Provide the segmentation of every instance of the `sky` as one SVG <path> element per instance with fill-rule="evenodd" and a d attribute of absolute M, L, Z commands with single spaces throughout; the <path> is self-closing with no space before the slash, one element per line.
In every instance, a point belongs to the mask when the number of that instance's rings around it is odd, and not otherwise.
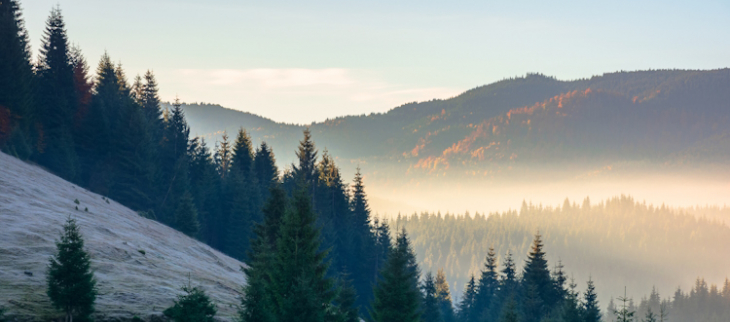
<path fill-rule="evenodd" d="M 383 112 L 408 102 L 450 98 L 468 89 L 503 79 L 538 72 L 564 80 L 590 77 L 620 70 L 669 69 L 710 69 L 730 67 L 730 1 L 425 1 L 321 1 L 145 0 L 109 1 L 87 0 L 20 0 L 34 51 L 39 49 L 47 16 L 54 5 L 61 5 L 70 40 L 80 47 L 93 69 L 105 51 L 125 68 L 128 78 L 152 69 L 160 85 L 160 96 L 168 102 L 178 96 L 182 101 L 213 103 L 258 114 L 280 122 L 306 124 L 338 116 Z"/>

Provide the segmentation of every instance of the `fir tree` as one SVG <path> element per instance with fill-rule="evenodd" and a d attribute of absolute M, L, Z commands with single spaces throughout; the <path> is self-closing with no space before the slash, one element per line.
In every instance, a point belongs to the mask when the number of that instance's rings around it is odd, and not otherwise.
<path fill-rule="evenodd" d="M 360 322 L 359 311 L 356 304 L 357 300 L 357 293 L 346 273 L 340 278 L 339 291 L 335 300 L 335 304 L 337 309 L 337 314 L 338 318 L 336 320 L 339 322 Z"/>
<path fill-rule="evenodd" d="M 598 302 L 597 295 L 595 289 L 594 282 L 590 278 L 587 283 L 587 288 L 584 294 L 583 299 L 583 303 L 584 321 L 589 322 L 601 322 L 601 317 L 600 306 Z"/>
<path fill-rule="evenodd" d="M 205 142 L 203 139 L 196 138 L 190 141 L 191 158 L 190 159 L 190 191 L 198 213 L 199 221 L 201 225 L 200 234 L 201 239 L 207 244 L 216 247 L 219 245 L 218 222 L 221 216 L 220 191 L 221 184 L 213 157 Z"/>
<path fill-rule="evenodd" d="M 30 55 L 31 51 L 28 36 L 21 13 L 19 2 L 15 0 L 8 0 L 0 2 L 0 63 L 0 149 L 22 159 L 26 159 L 32 155 L 37 137 L 31 133 L 36 117 L 36 106 L 34 100 L 34 76 L 32 68 Z"/>
<path fill-rule="evenodd" d="M 478 317 L 473 315 L 474 311 L 477 294 L 476 282 L 474 276 L 472 275 L 465 288 L 462 298 L 461 302 L 459 304 L 458 314 L 458 318 L 460 322 L 471 322 L 478 321 Z"/>
<path fill-rule="evenodd" d="M 523 273 L 523 281 L 525 293 L 525 317 L 526 321 L 537 321 L 552 308 L 556 301 L 554 297 L 554 288 L 549 271 L 545 253 L 543 250 L 543 245 L 540 233 L 535 236 L 531 250 L 526 261 Z"/>
<path fill-rule="evenodd" d="M 392 247 L 390 231 L 388 223 L 385 221 L 380 222 L 376 217 L 374 224 L 376 247 L 374 257 L 376 257 L 372 266 L 373 271 L 372 280 L 376 280 L 380 277 L 380 273 L 386 264 L 388 255 Z"/>
<path fill-rule="evenodd" d="M 631 305 L 630 304 L 631 300 L 624 294 L 624 296 L 618 298 L 618 301 L 621 302 L 621 308 L 618 310 L 614 309 L 613 313 L 616 317 L 616 322 L 633 322 L 634 320 L 635 311 L 631 309 Z"/>
<path fill-rule="evenodd" d="M 320 250 L 320 233 L 315 226 L 316 216 L 313 211 L 310 202 L 310 197 L 304 187 L 300 187 L 295 193 L 292 208 L 284 217 L 279 233 L 277 244 L 276 257 L 272 271 L 272 279 L 276 310 L 277 321 L 321 321 L 326 317 L 327 308 L 331 303 L 334 297 L 333 282 L 326 275 L 329 264 L 325 260 L 328 252 Z"/>
<path fill-rule="evenodd" d="M 189 172 L 189 159 L 188 154 L 190 129 L 185 119 L 182 105 L 177 98 L 165 124 L 163 141 L 160 150 L 160 164 L 165 166 L 160 166 L 159 178 L 159 193 L 160 199 L 157 212 L 163 223 L 171 224 L 174 219 L 174 213 L 178 200 L 186 193 L 190 191 Z"/>
<path fill-rule="evenodd" d="M 642 322 L 657 322 L 657 319 L 655 315 L 652 311 L 651 308 L 649 308 L 644 319 L 642 319 Z"/>
<path fill-rule="evenodd" d="M 454 322 L 455 318 L 451 296 L 448 282 L 446 281 L 446 277 L 443 269 L 439 269 L 436 276 L 435 282 L 436 292 L 436 296 L 438 300 L 439 304 L 440 311 L 443 318 L 444 322 Z"/>
<path fill-rule="evenodd" d="M 144 83 L 141 88 L 141 94 L 140 101 L 149 129 L 151 135 L 158 144 L 162 138 L 162 134 L 164 129 L 160 99 L 158 93 L 158 87 L 153 71 L 149 70 L 144 74 Z"/>
<path fill-rule="evenodd" d="M 403 230 L 396 239 L 396 243 L 389 253 L 387 261 L 381 273 L 381 277 L 375 287 L 374 293 L 375 295 L 370 315 L 373 322 L 408 322 L 419 321 L 421 316 L 420 307 L 420 293 L 417 287 L 419 274 L 418 267 L 412 262 L 415 257 L 405 230 Z"/>
<path fill-rule="evenodd" d="M 579 292 L 575 290 L 577 286 L 572 279 L 568 290 L 566 290 L 566 294 L 559 309 L 559 314 L 557 314 L 562 322 L 581 322 L 586 321 L 584 311 L 579 299 Z"/>
<path fill-rule="evenodd" d="M 77 101 L 74 80 L 74 72 L 66 30 L 60 8 L 55 6 L 52 10 L 47 22 L 37 68 L 37 73 L 39 77 L 39 108 L 38 115 L 44 140 L 39 146 L 39 161 L 55 173 L 64 178 L 72 181 L 76 179 L 78 168 L 78 162 L 72 130 L 73 115 L 77 109 Z"/>
<path fill-rule="evenodd" d="M 262 199 L 266 201 L 269 197 L 269 190 L 273 184 L 274 185 L 278 184 L 279 180 L 279 172 L 276 164 L 276 160 L 273 152 L 266 142 L 262 142 L 258 149 L 256 151 L 254 159 L 254 171 L 260 187 Z"/>
<path fill-rule="evenodd" d="M 437 297 L 437 292 L 435 284 L 434 279 L 430 272 L 426 274 L 426 276 L 422 288 L 423 297 L 423 301 L 422 322 L 444 322 L 439 305 L 439 301 Z"/>
<path fill-rule="evenodd" d="M 497 271 L 498 267 L 496 255 L 493 247 L 490 247 L 486 258 L 485 266 L 477 285 L 477 295 L 474 306 L 475 310 L 472 314 L 477 317 L 481 318 L 492 319 L 489 309 L 492 304 L 498 285 L 498 273 Z"/>
<path fill-rule="evenodd" d="M 193 238 L 197 237 L 199 230 L 199 224 L 197 216 L 197 211 L 193 202 L 192 196 L 188 193 L 186 193 L 179 199 L 177 208 L 175 212 L 175 228 L 179 231 Z"/>
<path fill-rule="evenodd" d="M 178 296 L 173 306 L 164 310 L 163 314 L 174 322 L 211 322 L 215 321 L 215 316 L 217 312 L 216 306 L 210 300 L 203 290 L 197 287 L 192 287 L 189 285 L 185 285 L 181 288 L 184 294 Z"/>
<path fill-rule="evenodd" d="M 279 235 L 279 228 L 286 213 L 287 207 L 286 193 L 279 186 L 272 186 L 271 196 L 264 207 L 264 222 L 257 225 L 255 231 L 256 237 L 252 242 L 252 246 L 248 256 L 248 266 L 242 269 L 247 277 L 247 284 L 244 288 L 239 318 L 244 322 L 262 322 L 275 321 L 273 287 L 269 274 L 274 266 L 276 242 Z"/>
<path fill-rule="evenodd" d="M 314 197 L 317 177 L 317 170 L 316 165 L 318 152 L 312 139 L 310 130 L 308 128 L 303 131 L 304 137 L 300 143 L 296 154 L 298 161 L 298 165 L 292 164 L 292 170 L 290 178 L 285 184 L 289 193 L 292 193 L 302 181 L 310 195 Z M 312 205 L 316 209 L 317 205 Z"/>
<path fill-rule="evenodd" d="M 75 319 L 82 321 L 90 320 L 90 316 L 94 311 L 94 305 L 97 293 L 96 282 L 91 266 L 91 259 L 84 249 L 84 241 L 75 220 L 69 217 L 63 227 L 63 233 L 60 241 L 56 242 L 57 252 L 55 256 L 51 258 L 48 268 L 47 283 L 48 287 L 47 293 L 54 307 L 64 312 L 66 321 L 71 322 Z"/>
<path fill-rule="evenodd" d="M 517 306 L 514 300 L 515 299 L 510 299 L 507 303 L 503 311 L 499 321 L 502 322 L 517 322 L 521 321 L 519 317 L 519 313 L 517 309 Z"/>

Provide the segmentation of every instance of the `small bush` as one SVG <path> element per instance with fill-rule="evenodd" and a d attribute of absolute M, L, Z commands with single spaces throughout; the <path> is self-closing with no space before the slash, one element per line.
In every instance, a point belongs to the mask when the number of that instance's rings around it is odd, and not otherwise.
<path fill-rule="evenodd" d="M 142 249 L 139 249 L 138 252 L 143 255 L 146 255 L 146 251 Z"/>
<path fill-rule="evenodd" d="M 80 203 L 81 202 L 77 199 L 75 199 L 74 202 L 76 205 L 79 205 Z"/>

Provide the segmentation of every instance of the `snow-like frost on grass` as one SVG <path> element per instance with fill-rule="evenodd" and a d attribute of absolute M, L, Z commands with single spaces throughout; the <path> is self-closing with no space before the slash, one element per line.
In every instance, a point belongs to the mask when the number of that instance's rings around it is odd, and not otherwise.
<path fill-rule="evenodd" d="M 133 211 L 111 200 L 107 203 L 102 196 L 88 191 L 64 180 L 36 166 L 28 164 L 0 152 L 0 306 L 8 308 L 8 314 L 26 320 L 47 320 L 60 315 L 52 307 L 46 293 L 46 266 L 55 249 L 55 241 L 59 238 L 63 224 L 69 215 L 77 220 L 92 260 L 99 291 L 96 304 L 98 319 L 126 319 L 136 315 L 146 319 L 152 315 L 158 315 L 172 304 L 182 284 L 188 284 L 188 276 L 193 286 L 201 286 L 217 304 L 219 318 L 233 321 L 246 276 L 239 270 L 242 263 L 223 254 L 204 244 L 158 222 L 141 217 Z M 80 203 L 76 211 L 76 198 Z"/>

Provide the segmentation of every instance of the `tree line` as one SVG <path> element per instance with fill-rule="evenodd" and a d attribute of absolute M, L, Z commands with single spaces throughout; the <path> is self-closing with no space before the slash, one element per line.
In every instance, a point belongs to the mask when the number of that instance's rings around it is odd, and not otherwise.
<path fill-rule="evenodd" d="M 283 188 L 288 198 L 293 198 L 298 186 L 304 186 L 318 225 L 322 230 L 322 249 L 328 249 L 327 258 L 332 264 L 327 276 L 349 275 L 359 296 L 357 307 L 363 307 L 372 296 L 371 286 L 383 261 L 377 239 L 383 228 L 372 221 L 362 177 L 358 171 L 351 186 L 346 183 L 332 157 L 326 150 L 320 155 L 307 129 L 296 153 L 299 161 L 283 173 L 277 168 L 273 151 L 265 142 L 256 147 L 245 130 L 241 128 L 231 141 L 226 134 L 212 149 L 202 138 L 193 138 L 178 100 L 171 109 L 162 109 L 154 74 L 151 70 L 129 82 L 120 63 L 115 64 L 107 53 L 102 56 L 93 77 L 79 47 L 71 46 L 60 7 L 53 8 L 47 20 L 39 57 L 33 60 L 18 0 L 0 2 L 0 40 L 4 48 L 0 56 L 0 150 L 19 158 L 37 163 L 60 177 L 115 200 L 147 217 L 168 225 L 237 259 L 248 262 L 256 224 L 263 222 L 265 203 L 274 189 Z"/>

